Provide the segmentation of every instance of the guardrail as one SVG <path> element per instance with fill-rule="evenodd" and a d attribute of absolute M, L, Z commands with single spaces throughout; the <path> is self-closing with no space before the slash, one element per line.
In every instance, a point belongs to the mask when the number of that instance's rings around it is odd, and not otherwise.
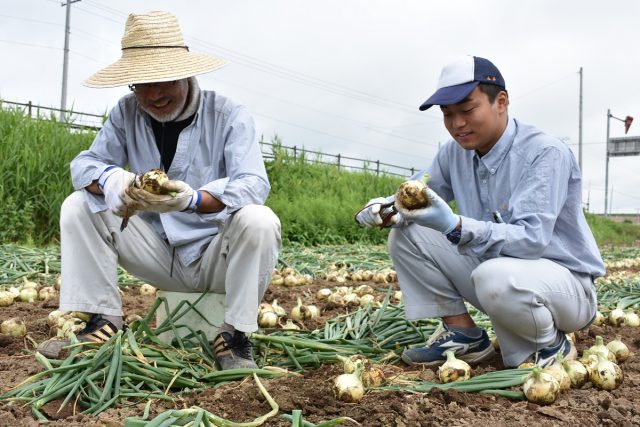
<path fill-rule="evenodd" d="M 278 142 L 271 143 L 261 140 L 260 144 L 262 153 L 265 159 L 273 160 L 278 152 L 284 151 L 295 160 L 300 158 L 309 163 L 330 165 L 352 171 L 366 171 L 377 175 L 384 174 L 405 177 L 413 175 L 416 169 L 374 160 L 351 157 L 338 154 L 328 154 L 295 146 L 285 146 Z M 41 120 L 55 120 L 72 129 L 80 131 L 99 131 L 107 116 L 68 110 L 63 110 L 34 104 L 30 101 L 23 103 L 8 101 L 0 99 L 0 108 L 5 108 L 5 105 L 23 110 L 24 114 L 34 119 Z M 276 142 L 278 137 L 273 137 Z"/>

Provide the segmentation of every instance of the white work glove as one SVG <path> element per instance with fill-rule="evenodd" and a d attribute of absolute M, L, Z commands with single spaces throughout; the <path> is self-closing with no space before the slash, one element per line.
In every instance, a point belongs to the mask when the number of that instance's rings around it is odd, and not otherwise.
<path fill-rule="evenodd" d="M 125 190 L 126 195 L 136 203 L 139 210 L 143 211 L 161 213 L 176 211 L 182 211 L 195 212 L 199 205 L 202 199 L 200 192 L 193 189 L 185 182 L 176 180 L 171 180 L 162 184 L 161 187 L 165 192 L 173 194 L 156 195 L 136 186 L 131 186 Z"/>
<path fill-rule="evenodd" d="M 98 177 L 98 185 L 104 195 L 106 205 L 112 212 L 121 217 L 130 216 L 134 215 L 136 210 L 136 204 L 126 196 L 125 191 L 127 188 L 131 187 L 136 178 L 135 174 L 116 166 L 110 166 Z"/>
<path fill-rule="evenodd" d="M 403 221 L 402 216 L 398 213 L 393 214 L 392 207 L 382 208 L 382 205 L 390 203 L 385 197 L 378 197 L 370 200 L 355 216 L 355 221 L 359 224 L 366 227 L 392 227 L 400 225 Z M 383 218 L 387 218 L 386 224 Z"/>
<path fill-rule="evenodd" d="M 454 214 L 448 204 L 430 188 L 426 187 L 425 192 L 431 203 L 429 207 L 421 209 L 408 210 L 402 207 L 397 203 L 395 204 L 396 208 L 406 220 L 411 221 L 422 226 L 428 227 L 446 234 L 450 233 L 457 225 L 460 219 L 458 215 Z"/>

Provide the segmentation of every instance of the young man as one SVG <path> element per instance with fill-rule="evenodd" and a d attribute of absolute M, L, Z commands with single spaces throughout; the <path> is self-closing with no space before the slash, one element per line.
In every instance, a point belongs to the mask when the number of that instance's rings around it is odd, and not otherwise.
<path fill-rule="evenodd" d="M 176 17 L 164 11 L 130 15 L 125 26 L 121 59 L 90 77 L 85 84 L 91 87 L 129 86 L 133 92 L 121 98 L 89 149 L 80 153 L 71 163 L 72 182 L 76 191 L 64 201 L 61 211 L 61 246 L 62 280 L 59 309 L 94 314 L 79 339 L 103 342 L 124 326 L 117 280 L 117 264 L 135 276 L 164 290 L 225 293 L 225 322 L 212 345 L 217 360 L 223 369 L 256 366 L 251 353 L 251 345 L 245 333 L 257 330 L 257 309 L 268 285 L 280 249 L 280 223 L 275 214 L 263 205 L 270 189 L 252 118 L 246 108 L 215 92 L 201 90 L 194 76 L 220 68 L 225 60 L 191 52 L 185 44 Z M 171 180 L 164 187 L 176 194 L 159 196 L 133 186 L 136 176 L 155 168 L 164 169 Z M 37 349 L 46 356 L 56 357 L 68 340 L 48 340 Z"/>
<path fill-rule="evenodd" d="M 441 317 L 443 323 L 423 347 L 404 350 L 402 358 L 408 364 L 439 365 L 445 360 L 444 352 L 453 348 L 459 358 L 476 364 L 492 356 L 494 351 L 486 332 L 477 327 L 467 311 L 465 301 L 488 315 L 499 341 L 505 366 L 514 367 L 529 359 L 543 366 L 553 363 L 560 353 L 566 358 L 576 357 L 575 349 L 565 334 L 586 327 L 594 317 L 597 307 L 594 278 L 605 274 L 604 265 L 582 210 L 580 170 L 570 149 L 559 140 L 508 116 L 508 94 L 501 72 L 487 59 L 466 55 L 443 67 L 435 93 L 419 107 L 422 111 L 439 104 L 445 126 L 453 138 L 440 149 L 427 172 L 430 176 L 426 193 L 432 202 L 429 208 L 408 211 L 397 205 L 388 244 L 404 296 L 407 319 Z M 383 217 L 393 212 L 381 208 L 382 203 L 394 200 L 390 197 L 372 199 L 357 216 L 358 222 L 366 226 L 381 226 Z M 453 213 L 448 203 L 456 200 L 459 214 Z"/>

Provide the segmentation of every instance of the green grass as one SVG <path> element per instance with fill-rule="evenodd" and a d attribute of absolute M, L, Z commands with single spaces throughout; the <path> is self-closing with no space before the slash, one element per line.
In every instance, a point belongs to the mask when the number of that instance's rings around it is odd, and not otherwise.
<path fill-rule="evenodd" d="M 20 110 L 0 110 L 0 201 L 0 243 L 15 243 L 40 245 L 55 244 L 59 239 L 59 212 L 61 203 L 72 190 L 68 164 L 80 151 L 89 147 L 95 134 L 72 131 L 55 120 L 34 120 L 24 116 Z M 299 156 L 295 159 L 277 144 L 273 148 L 274 160 L 265 163 L 272 187 L 267 203 L 281 219 L 284 244 L 331 245 L 352 243 L 385 244 L 388 230 L 359 228 L 353 220 L 355 214 L 370 198 L 392 194 L 402 180 L 398 177 L 378 176 L 371 172 L 350 172 L 332 165 L 312 164 Z M 640 237 L 640 226 L 613 222 L 601 216 L 586 215 L 599 245 L 632 246 Z"/>

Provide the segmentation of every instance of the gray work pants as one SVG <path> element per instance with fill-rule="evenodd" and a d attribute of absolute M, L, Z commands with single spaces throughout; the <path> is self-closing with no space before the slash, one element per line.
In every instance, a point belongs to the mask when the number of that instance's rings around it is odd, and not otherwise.
<path fill-rule="evenodd" d="M 517 366 L 534 353 L 552 344 L 556 338 L 558 331 L 571 332 L 583 328 L 589 324 L 598 308 L 595 288 L 589 275 L 573 272 L 558 264 L 547 259 L 534 260 L 503 257 L 486 260 L 476 257 L 460 255 L 455 246 L 450 243 L 442 233 L 413 224 L 405 227 L 392 229 L 388 240 L 389 252 L 397 272 L 405 303 L 406 315 L 409 320 L 466 314 L 465 300 L 472 305 L 489 316 L 499 341 L 504 363 L 510 367 Z"/>
<path fill-rule="evenodd" d="M 132 275 L 163 290 L 185 292 L 206 292 L 225 293 L 225 322 L 244 332 L 257 331 L 257 309 L 270 281 L 272 271 L 276 264 L 281 243 L 280 223 L 276 215 L 267 206 L 249 205 L 235 212 L 226 222 L 222 232 L 215 236 L 199 261 L 184 267 L 174 255 L 172 247 L 154 231 L 151 225 L 137 216 L 131 217 L 125 232 L 120 232 L 121 218 L 108 211 L 92 214 L 81 191 L 76 191 L 64 200 L 61 210 L 61 243 L 62 283 L 60 295 L 60 309 L 116 316 L 122 315 L 122 304 L 118 289 L 117 268 L 118 263 Z"/>

